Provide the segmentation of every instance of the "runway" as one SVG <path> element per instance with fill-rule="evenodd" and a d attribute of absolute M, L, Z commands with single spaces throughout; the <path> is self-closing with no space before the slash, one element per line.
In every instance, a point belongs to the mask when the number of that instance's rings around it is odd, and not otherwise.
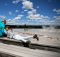
<path fill-rule="evenodd" d="M 31 43 L 28 48 L 27 46 L 26 48 L 34 49 L 43 50 L 49 51 L 56 52 L 60 53 L 60 47 L 56 46 L 49 45 L 43 44 L 41 44 Z M 4 38 L 0 38 L 0 42 L 6 44 L 10 45 L 23 46 L 24 48 L 24 46 L 21 41 L 13 40 L 15 39 Z"/>
<path fill-rule="evenodd" d="M 56 52 L 53 52 L 44 50 L 32 49 L 24 47 L 13 45 L 11 45 L 0 43 L 0 52 L 1 52 L 5 54 L 13 55 L 15 57 L 60 57 L 60 53 Z"/>

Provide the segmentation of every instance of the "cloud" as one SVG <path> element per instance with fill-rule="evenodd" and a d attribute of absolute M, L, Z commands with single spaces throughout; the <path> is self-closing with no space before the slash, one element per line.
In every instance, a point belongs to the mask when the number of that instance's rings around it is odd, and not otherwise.
<path fill-rule="evenodd" d="M 29 1 L 23 1 L 22 4 L 23 4 L 23 8 L 28 9 L 33 9 L 33 3 Z"/>
<path fill-rule="evenodd" d="M 23 2 L 28 0 L 13 0 L 12 3 L 15 4 L 16 4 L 22 1 Z"/>
<path fill-rule="evenodd" d="M 19 10 L 17 10 L 14 12 L 19 12 Z"/>
<path fill-rule="evenodd" d="M 39 6 L 36 7 L 39 8 Z"/>
<path fill-rule="evenodd" d="M 15 0 L 11 2 L 14 4 L 16 4 L 20 2 L 20 0 Z"/>
<path fill-rule="evenodd" d="M 32 19 L 41 19 L 39 14 L 35 14 L 34 16 L 34 14 L 30 14 L 30 16 L 29 14 L 27 18 Z"/>
<path fill-rule="evenodd" d="M 15 0 L 11 2 L 14 4 L 16 4 L 22 1 L 22 3 L 23 7 L 21 8 L 28 9 L 32 9 L 33 7 L 33 3 L 29 1 L 25 0 Z"/>
<path fill-rule="evenodd" d="M 24 15 L 19 15 L 13 19 L 15 20 L 22 19 L 20 18 Z"/>
<path fill-rule="evenodd" d="M 54 16 L 52 17 L 56 20 L 60 20 L 60 16 Z"/>
<path fill-rule="evenodd" d="M 34 10 L 28 11 L 28 15 L 27 18 L 32 19 L 41 19 L 40 16 L 40 14 L 36 14 L 36 9 L 32 9 Z"/>
<path fill-rule="evenodd" d="M 34 21 L 36 21 L 36 24 L 41 24 L 39 23 L 44 24 L 42 23 L 46 24 L 45 23 L 47 24 L 50 23 L 49 18 L 50 20 L 50 17 L 42 15 L 39 13 L 37 13 L 37 9 L 34 9 L 34 7 L 33 2 L 26 0 L 20 0 L 18 3 L 21 1 L 22 1 L 22 8 L 25 10 L 20 13 L 24 13 L 24 11 L 27 12 L 27 16 L 26 17 L 28 20 L 28 22 L 23 22 L 26 23 L 31 24 L 35 24 Z M 38 8 L 39 8 L 39 6 L 35 7 Z M 16 1 L 17 1 L 18 0 L 16 0 Z M 52 23 L 53 22 L 51 22 L 51 23 Z"/>
<path fill-rule="evenodd" d="M 24 10 L 25 12 L 29 10 Z"/>
<path fill-rule="evenodd" d="M 11 11 L 8 12 L 10 16 L 11 14 L 12 16 L 12 12 Z"/>
<path fill-rule="evenodd" d="M 7 17 L 0 15 L 0 19 L 1 18 L 5 19 Z"/>
<path fill-rule="evenodd" d="M 27 10 L 31 9 L 31 11 L 27 11 L 28 15 L 27 18 L 33 20 L 31 19 L 36 19 L 34 20 L 39 19 L 45 19 L 50 18 L 48 16 L 44 16 L 39 14 L 38 12 L 37 14 L 37 10 L 33 8 L 33 3 L 29 1 L 23 1 L 22 4 L 23 4 L 23 8 L 25 8 Z M 39 8 L 38 5 L 37 8 Z"/>
<path fill-rule="evenodd" d="M 28 15 L 27 18 L 30 19 L 36 19 L 34 20 L 39 19 L 48 19 L 49 17 L 48 16 L 44 16 L 37 13 L 36 10 L 37 9 L 32 9 L 32 11 L 28 11 Z"/>
<path fill-rule="evenodd" d="M 21 8 L 28 9 L 32 9 L 33 7 L 33 3 L 31 1 L 25 0 L 13 0 L 12 2 L 13 4 L 17 4 L 22 1 L 22 2 L 23 7 Z"/>
<path fill-rule="evenodd" d="M 60 14 L 60 9 L 54 9 L 52 10 L 58 14 Z"/>
<path fill-rule="evenodd" d="M 60 16 L 53 16 L 54 22 L 55 20 L 55 25 L 60 25 Z"/>
<path fill-rule="evenodd" d="M 16 16 L 16 17 L 12 19 L 8 19 L 7 22 L 7 24 L 19 24 L 19 20 L 23 17 L 23 15 L 20 15 Z"/>

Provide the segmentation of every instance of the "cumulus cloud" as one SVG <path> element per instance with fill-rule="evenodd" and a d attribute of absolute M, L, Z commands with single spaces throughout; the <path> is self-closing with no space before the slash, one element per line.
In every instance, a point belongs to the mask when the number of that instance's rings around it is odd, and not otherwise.
<path fill-rule="evenodd" d="M 60 16 L 53 16 L 54 22 L 55 20 L 55 25 L 60 25 Z"/>
<path fill-rule="evenodd" d="M 21 1 L 22 1 L 23 8 L 22 6 L 22 8 L 28 9 L 32 9 L 33 7 L 33 3 L 27 0 L 26 0 L 15 0 L 11 2 L 14 4 L 16 4 L 20 2 Z"/>
<path fill-rule="evenodd" d="M 23 10 L 26 12 L 28 10 Z"/>
<path fill-rule="evenodd" d="M 60 9 L 54 9 L 52 10 L 58 14 L 60 14 Z"/>
<path fill-rule="evenodd" d="M 28 15 L 27 18 L 32 19 L 48 19 L 49 17 L 48 16 L 44 16 L 37 13 L 36 10 L 36 9 L 31 10 L 33 11 L 28 11 Z"/>
<path fill-rule="evenodd" d="M 20 2 L 20 0 L 15 0 L 11 2 L 14 4 L 16 4 Z"/>
<path fill-rule="evenodd" d="M 16 16 L 16 17 L 12 19 L 8 19 L 7 22 L 7 24 L 14 24 L 18 23 L 19 25 L 19 21 L 23 16 L 24 15 L 20 15 Z"/>
<path fill-rule="evenodd" d="M 53 20 L 54 18 L 56 23 L 60 22 L 60 16 L 53 16 Z"/>
<path fill-rule="evenodd" d="M 23 2 L 28 0 L 13 0 L 12 3 L 15 4 L 16 4 L 22 1 Z"/>
<path fill-rule="evenodd" d="M 19 10 L 17 10 L 14 12 L 19 12 Z"/>
<path fill-rule="evenodd" d="M 48 16 L 44 16 L 39 14 L 38 12 L 37 14 L 37 10 L 33 8 L 33 3 L 29 1 L 23 1 L 22 4 L 23 4 L 23 8 L 25 8 L 27 10 L 31 9 L 31 11 L 28 11 L 28 15 L 27 18 L 30 19 L 45 19 L 50 18 Z M 39 6 L 36 7 L 39 8 Z"/>
<path fill-rule="evenodd" d="M 33 3 L 29 1 L 23 1 L 22 4 L 23 4 L 23 8 L 28 9 L 33 9 Z"/>
<path fill-rule="evenodd" d="M 52 17 L 56 20 L 60 20 L 60 16 L 54 16 Z"/>
<path fill-rule="evenodd" d="M 5 19 L 7 17 L 3 16 L 0 15 L 0 19 L 1 18 Z"/>
<path fill-rule="evenodd" d="M 30 16 L 29 14 L 27 18 L 32 19 L 41 19 L 39 14 L 35 14 L 34 16 L 34 14 L 30 14 Z"/>
<path fill-rule="evenodd" d="M 11 11 L 8 12 L 10 16 L 11 14 L 12 16 L 12 12 Z"/>
<path fill-rule="evenodd" d="M 47 16 L 42 15 L 39 13 L 37 13 L 37 9 L 34 9 L 33 5 L 34 7 L 33 2 L 26 0 L 15 0 L 15 2 L 20 3 L 18 2 L 22 1 L 22 5 L 24 6 L 21 7 L 25 10 L 20 13 L 24 13 L 24 11 L 27 12 L 27 16 L 26 16 L 29 22 L 31 22 L 31 24 L 35 22 L 30 21 L 33 20 L 36 21 L 34 20 L 38 21 L 37 24 L 39 21 L 39 20 L 43 23 L 49 23 L 49 19 L 48 21 L 49 17 Z M 35 8 L 39 8 L 39 6 L 38 6 Z M 29 10 L 30 10 L 30 11 L 29 12 Z"/>
<path fill-rule="evenodd" d="M 39 6 L 36 7 L 39 8 Z"/>
<path fill-rule="evenodd" d="M 24 15 L 19 15 L 13 19 L 15 20 L 22 19 L 20 18 Z"/>

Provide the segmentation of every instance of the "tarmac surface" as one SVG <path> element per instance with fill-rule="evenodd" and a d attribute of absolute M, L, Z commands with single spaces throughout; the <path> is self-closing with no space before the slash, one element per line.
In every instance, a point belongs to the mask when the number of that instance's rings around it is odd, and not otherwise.
<path fill-rule="evenodd" d="M 13 56 L 14 57 L 60 57 L 60 53 L 57 52 L 53 52 L 44 50 L 32 49 L 24 47 L 12 45 L 0 43 L 0 53 L 12 55 L 9 57 Z"/>

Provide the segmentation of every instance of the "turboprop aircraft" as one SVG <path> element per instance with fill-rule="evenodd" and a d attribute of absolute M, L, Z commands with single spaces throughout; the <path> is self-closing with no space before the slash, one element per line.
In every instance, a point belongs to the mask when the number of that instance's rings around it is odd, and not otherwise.
<path fill-rule="evenodd" d="M 15 32 L 14 32 L 9 28 L 8 28 L 6 33 L 8 38 L 11 39 L 18 40 L 16 41 L 21 41 L 22 42 L 24 46 L 29 46 L 31 42 L 31 38 L 36 39 L 37 39 L 38 42 L 39 39 L 37 35 L 36 33 L 34 36 L 22 36 L 19 34 Z"/>

